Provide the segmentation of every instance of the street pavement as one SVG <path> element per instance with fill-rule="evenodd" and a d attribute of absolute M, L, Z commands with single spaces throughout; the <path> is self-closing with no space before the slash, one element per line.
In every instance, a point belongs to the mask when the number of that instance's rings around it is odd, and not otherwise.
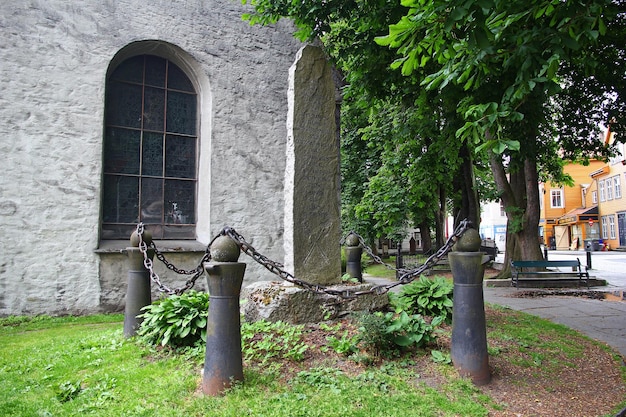
<path fill-rule="evenodd" d="M 548 251 L 548 260 L 565 260 L 578 258 L 583 265 L 587 265 L 591 260 L 590 276 L 606 280 L 608 285 L 593 287 L 588 291 L 606 292 L 613 301 L 606 299 L 594 299 L 578 296 L 565 296 L 555 295 L 536 297 L 522 297 L 516 296 L 519 292 L 528 291 L 528 288 L 518 289 L 509 286 L 499 287 L 484 286 L 484 292 L 485 302 L 504 306 L 538 316 L 567 326 L 595 339 L 605 343 L 617 350 L 626 359 L 626 298 L 626 252 L 589 252 L 590 259 L 585 251 Z M 496 259 L 496 263 L 504 261 L 501 253 Z"/>

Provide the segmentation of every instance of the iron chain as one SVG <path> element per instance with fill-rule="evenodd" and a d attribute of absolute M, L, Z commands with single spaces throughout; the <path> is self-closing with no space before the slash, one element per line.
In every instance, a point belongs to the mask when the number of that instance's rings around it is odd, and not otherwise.
<path fill-rule="evenodd" d="M 353 299 L 357 297 L 370 294 L 377 295 L 382 295 L 399 285 L 404 285 L 410 283 L 417 277 L 427 270 L 433 268 L 438 262 L 442 258 L 448 254 L 458 239 L 472 224 L 467 220 L 462 220 L 458 226 L 443 246 L 426 260 L 424 264 L 413 270 L 400 270 L 402 275 L 398 278 L 398 281 L 387 285 L 381 285 L 375 286 L 367 290 L 353 291 L 348 289 L 342 290 L 333 289 L 322 285 L 309 283 L 298 279 L 288 272 L 283 269 L 283 265 L 272 261 L 257 251 L 239 234 L 233 229 L 229 227 L 224 228 L 220 234 L 228 236 L 238 244 L 241 250 L 267 269 L 284 280 L 314 292 L 328 295 L 345 299 Z M 355 233 L 359 238 L 360 243 L 369 255 L 377 262 L 385 264 L 378 256 L 374 255 L 372 251 L 365 243 L 362 237 Z"/>
<path fill-rule="evenodd" d="M 150 279 L 156 284 L 159 291 L 171 295 L 179 295 L 192 288 L 197 280 L 204 272 L 204 268 L 203 263 L 210 261 L 211 257 L 210 250 L 210 243 L 207 248 L 197 267 L 192 270 L 186 270 L 177 268 L 166 259 L 162 252 L 160 252 L 153 241 L 150 242 L 150 246 L 154 251 L 156 257 L 169 269 L 181 275 L 194 275 L 186 281 L 184 286 L 176 289 L 172 289 L 161 283 L 159 276 L 154 270 L 153 260 L 149 257 L 148 245 L 143 239 L 143 234 L 145 230 L 143 223 L 138 223 L 136 231 L 139 237 L 139 249 L 143 256 L 145 268 L 149 271 Z"/>
<path fill-rule="evenodd" d="M 385 294 L 398 285 L 404 285 L 409 283 L 427 270 L 431 269 L 444 257 L 451 251 L 453 246 L 458 239 L 472 224 L 467 220 L 463 220 L 441 248 L 427 259 L 420 267 L 412 270 L 398 270 L 401 274 L 397 281 L 390 284 L 374 286 L 367 290 L 354 291 L 349 289 L 339 290 L 331 288 L 318 284 L 314 284 L 298 279 L 292 274 L 284 270 L 284 265 L 271 260 L 259 252 L 231 227 L 225 227 L 209 244 L 197 268 L 189 271 L 177 268 L 165 259 L 164 255 L 157 249 L 155 244 L 151 241 L 151 247 L 155 252 L 156 257 L 163 262 L 167 268 L 179 274 L 193 275 L 183 287 L 173 290 L 161 283 L 158 275 L 154 272 L 153 263 L 148 254 L 148 246 L 143 239 L 144 225 L 140 222 L 137 227 L 137 233 L 139 237 L 139 247 L 144 259 L 144 266 L 149 271 L 151 280 L 157 285 L 158 290 L 169 295 L 180 294 L 193 287 L 198 277 L 202 275 L 204 271 L 203 263 L 211 260 L 210 246 L 218 236 L 228 236 L 239 246 L 240 250 L 271 272 L 283 280 L 318 294 L 325 294 L 337 299 L 349 300 L 364 295 L 381 295 Z M 386 264 L 371 250 L 362 237 L 354 232 L 350 232 L 357 236 L 361 245 L 365 251 L 375 262 L 385 265 L 390 269 L 397 270 Z"/>

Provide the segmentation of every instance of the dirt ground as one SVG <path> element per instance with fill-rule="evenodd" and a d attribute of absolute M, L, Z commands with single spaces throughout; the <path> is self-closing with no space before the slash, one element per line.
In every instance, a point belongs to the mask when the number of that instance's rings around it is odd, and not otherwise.
<path fill-rule="evenodd" d="M 532 352 L 538 348 L 520 349 L 516 340 L 505 341 L 489 337 L 489 332 L 498 328 L 498 322 L 507 322 L 515 312 L 485 307 L 489 349 L 499 353 L 488 357 L 492 378 L 489 384 L 479 388 L 495 402 L 488 415 L 494 417 L 575 417 L 612 416 L 616 407 L 626 401 L 626 384 L 622 375 L 626 370 L 624 359 L 617 356 L 611 351 L 584 337 L 574 334 L 571 340 L 557 342 L 577 344 L 585 353 L 576 357 L 567 356 L 564 352 Z M 338 354 L 329 348 L 324 354 L 318 349 L 312 349 L 304 362 L 287 364 L 281 369 L 286 369 L 285 380 L 302 370 L 318 366 L 335 366 L 351 376 L 364 371 L 365 367 Z M 421 376 L 417 383 L 425 383 L 435 388 L 445 380 L 440 367 L 433 362 L 429 355 L 415 355 L 415 372 Z M 328 333 L 315 325 L 308 325 L 305 341 L 310 346 L 326 346 Z M 544 353 L 553 360 L 567 365 L 561 367 L 547 366 L 529 366 L 533 353 Z M 439 336 L 436 349 L 450 352 L 450 339 Z M 485 277 L 496 275 L 497 270 L 487 270 Z M 344 328 L 350 330 L 352 325 L 345 320 Z M 455 372 L 452 365 L 448 371 Z"/>
<path fill-rule="evenodd" d="M 532 360 L 532 349 L 520 350 L 516 340 L 495 342 L 488 337 L 489 348 L 499 351 L 498 355 L 490 355 L 489 362 L 492 378 L 491 383 L 478 388 L 495 401 L 489 412 L 490 417 L 587 417 L 613 415 L 616 406 L 626 400 L 626 385 L 623 380 L 620 360 L 608 350 L 583 337 L 575 337 L 571 342 L 581 346 L 584 353 L 577 357 L 567 357 L 563 354 L 551 352 L 552 358 L 568 364 L 555 370 L 551 367 L 518 365 Z M 325 352 L 312 348 L 303 362 L 285 364 L 283 377 L 287 380 L 300 371 L 317 367 L 335 367 L 350 375 L 356 375 L 366 370 L 365 366 L 348 359 L 330 349 Z M 414 370 L 420 377 L 415 383 L 423 383 L 435 388 L 444 382 L 446 377 L 441 371 L 441 365 L 436 365 L 428 354 L 412 356 Z M 311 346 L 321 347 L 327 344 L 327 332 L 319 329 L 319 325 L 306 325 L 305 343 Z M 497 323 L 510 317 L 511 312 L 486 307 L 488 334 L 491 328 L 497 328 Z M 450 339 L 440 336 L 436 348 L 446 352 L 450 350 Z M 451 364 L 446 373 L 457 373 Z M 347 320 L 342 330 L 352 328 Z"/>

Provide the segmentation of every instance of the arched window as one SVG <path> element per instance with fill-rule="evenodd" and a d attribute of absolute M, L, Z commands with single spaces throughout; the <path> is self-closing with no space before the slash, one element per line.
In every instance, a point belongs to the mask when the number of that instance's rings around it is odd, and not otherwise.
<path fill-rule="evenodd" d="M 181 69 L 167 59 L 151 55 L 140 55 L 125 60 L 111 72 L 106 85 L 102 223 L 102 239 L 128 239 L 138 222 L 143 222 L 156 239 L 195 239 L 197 163 L 198 144 L 197 129 L 197 98 L 193 85 Z"/>

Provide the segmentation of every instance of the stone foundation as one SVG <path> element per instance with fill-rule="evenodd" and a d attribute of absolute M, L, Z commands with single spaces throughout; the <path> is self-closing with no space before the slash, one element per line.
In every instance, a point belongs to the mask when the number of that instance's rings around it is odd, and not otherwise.
<path fill-rule="evenodd" d="M 338 304 L 329 296 L 325 294 L 320 294 L 287 283 L 268 281 L 254 283 L 244 288 L 241 295 L 242 301 L 241 309 L 246 321 L 251 322 L 262 320 L 273 322 L 281 321 L 293 324 L 298 324 L 318 322 L 344 316 L 354 312 L 370 312 L 384 309 L 389 303 L 387 294 L 379 295 L 371 294 L 363 295 L 351 300 L 345 300 Z M 338 290 L 365 291 L 372 288 L 373 284 L 360 284 L 358 285 L 338 285 L 329 288 Z"/>

